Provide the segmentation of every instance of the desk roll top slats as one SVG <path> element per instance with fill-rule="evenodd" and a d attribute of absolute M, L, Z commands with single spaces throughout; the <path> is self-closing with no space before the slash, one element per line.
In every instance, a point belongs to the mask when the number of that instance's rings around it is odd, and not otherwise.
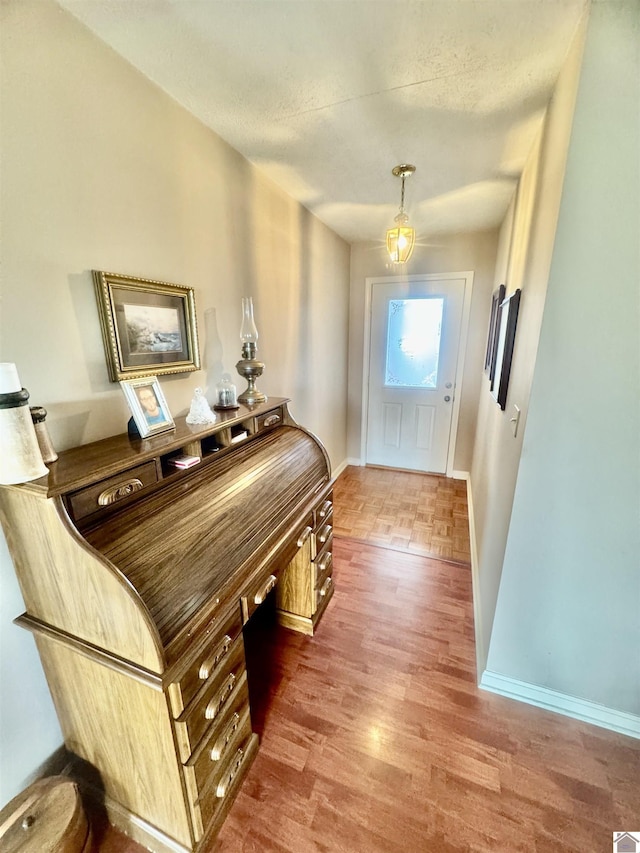
<path fill-rule="evenodd" d="M 285 426 L 243 445 L 215 465 L 215 478 L 206 467 L 112 516 L 109 520 L 86 533 L 86 540 L 116 566 L 120 566 L 150 611 L 165 650 L 177 636 L 233 576 L 255 563 L 257 552 L 268 553 L 271 545 L 284 535 L 295 518 L 296 511 L 326 478 L 326 461 L 316 442 L 308 435 L 295 428 Z"/>
<path fill-rule="evenodd" d="M 275 585 L 281 623 L 311 635 L 330 598 L 330 541 L 317 541 L 331 508 L 331 480 L 327 455 L 319 441 L 290 418 L 286 400 L 272 400 L 255 407 L 222 413 L 214 425 L 194 427 L 177 418 L 175 431 L 141 441 L 119 436 L 62 453 L 47 478 L 22 486 L 0 487 L 0 513 L 27 609 L 16 622 L 33 631 L 68 748 L 99 772 L 111 821 L 157 853 L 188 853 L 205 849 L 219 828 L 257 749 L 257 736 L 252 732 L 242 626 Z M 170 459 L 180 453 L 199 455 L 199 465 L 176 471 Z"/>

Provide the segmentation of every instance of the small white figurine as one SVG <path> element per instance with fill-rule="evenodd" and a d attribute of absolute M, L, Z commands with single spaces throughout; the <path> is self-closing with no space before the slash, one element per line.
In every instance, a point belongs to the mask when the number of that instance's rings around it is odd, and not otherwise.
<path fill-rule="evenodd" d="M 194 393 L 191 403 L 190 410 L 186 418 L 187 424 L 202 425 L 212 423 L 216 421 L 216 416 L 210 407 L 201 388 L 196 387 Z"/>

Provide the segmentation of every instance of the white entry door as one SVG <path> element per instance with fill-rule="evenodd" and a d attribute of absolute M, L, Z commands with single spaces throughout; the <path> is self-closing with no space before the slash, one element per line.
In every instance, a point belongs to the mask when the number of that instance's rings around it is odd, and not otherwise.
<path fill-rule="evenodd" d="M 423 280 L 372 284 L 366 447 L 366 463 L 438 473 L 446 473 L 454 403 L 457 364 L 465 294 L 465 278 L 435 280 L 427 277 Z"/>

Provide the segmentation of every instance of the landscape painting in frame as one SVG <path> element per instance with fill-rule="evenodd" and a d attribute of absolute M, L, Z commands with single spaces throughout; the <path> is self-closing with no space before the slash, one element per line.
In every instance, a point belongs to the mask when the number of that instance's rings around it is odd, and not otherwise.
<path fill-rule="evenodd" d="M 197 370 L 200 365 L 195 314 L 195 302 L 193 288 L 169 283 L 98 271 L 93 271 L 108 369 L 111 381 L 116 381 L 143 376 L 183 372 Z"/>

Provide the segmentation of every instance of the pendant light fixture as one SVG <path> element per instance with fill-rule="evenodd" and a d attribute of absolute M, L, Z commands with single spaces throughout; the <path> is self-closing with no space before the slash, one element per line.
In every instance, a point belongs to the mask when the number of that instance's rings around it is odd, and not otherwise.
<path fill-rule="evenodd" d="M 400 210 L 393 221 L 397 224 L 388 230 L 386 236 L 386 245 L 391 261 L 397 264 L 404 264 L 410 259 L 415 243 L 415 230 L 408 225 L 408 217 L 404 210 L 405 179 L 415 173 L 416 167 L 409 164 L 400 164 L 392 169 L 392 175 L 401 178 L 402 182 Z"/>

